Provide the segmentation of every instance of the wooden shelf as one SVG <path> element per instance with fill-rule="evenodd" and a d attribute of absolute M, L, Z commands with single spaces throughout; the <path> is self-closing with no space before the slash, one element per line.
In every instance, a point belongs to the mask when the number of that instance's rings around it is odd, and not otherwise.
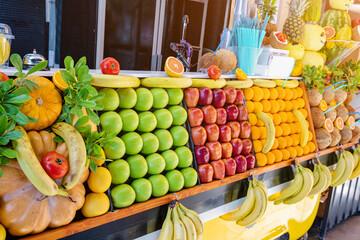
<path fill-rule="evenodd" d="M 113 212 L 109 212 L 103 215 L 97 217 L 84 219 L 56 229 L 52 229 L 36 235 L 26 237 L 22 239 L 58 239 L 80 232 L 117 220 L 154 208 L 170 203 L 171 201 L 175 199 L 175 194 L 170 193 L 164 196 L 146 201 L 146 202 L 134 204 L 129 207 L 123 209 L 119 209 Z M 222 180 L 216 180 L 212 182 L 196 186 L 192 188 L 182 190 L 176 193 L 179 200 L 228 184 L 244 179 L 249 178 L 249 170 L 248 172 L 240 173 Z M 294 160 L 283 161 L 275 164 L 254 169 L 254 175 L 257 175 L 290 166 Z M 299 162 L 307 161 L 316 157 L 326 155 L 335 152 L 339 147 L 333 147 L 320 151 L 317 153 L 312 153 L 298 158 Z M 356 143 L 343 144 L 342 148 L 348 148 L 354 146 Z"/>

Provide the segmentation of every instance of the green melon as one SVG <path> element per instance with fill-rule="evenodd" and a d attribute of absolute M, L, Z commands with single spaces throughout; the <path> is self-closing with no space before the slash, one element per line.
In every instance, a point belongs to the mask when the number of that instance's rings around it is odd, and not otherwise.
<path fill-rule="evenodd" d="M 321 16 L 319 23 L 319 25 L 324 26 L 322 27 L 329 26 L 330 26 L 334 28 L 336 32 L 341 28 L 347 25 L 351 27 L 351 19 L 349 15 L 346 11 L 333 9 L 332 9 L 325 11 Z"/>

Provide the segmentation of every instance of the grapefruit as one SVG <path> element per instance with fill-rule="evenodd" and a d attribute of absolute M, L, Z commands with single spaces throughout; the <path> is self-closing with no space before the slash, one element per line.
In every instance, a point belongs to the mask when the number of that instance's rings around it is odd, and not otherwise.
<path fill-rule="evenodd" d="M 321 100 L 321 101 L 318 107 L 323 111 L 323 112 L 327 110 L 328 106 L 327 108 L 327 104 L 325 100 Z"/>
<path fill-rule="evenodd" d="M 335 30 L 334 28 L 330 26 L 325 26 L 327 27 L 324 27 L 326 38 L 327 40 L 332 39 L 335 35 Z"/>
<path fill-rule="evenodd" d="M 342 118 L 341 117 L 337 117 L 334 122 L 335 123 L 335 127 L 339 129 L 340 130 L 342 130 L 344 127 L 344 122 Z"/>
<path fill-rule="evenodd" d="M 180 60 L 174 57 L 168 57 L 166 60 L 164 69 L 165 69 L 166 74 L 170 76 L 171 77 L 180 77 L 184 72 L 184 67 Z"/>
<path fill-rule="evenodd" d="M 323 128 L 325 128 L 329 133 L 333 132 L 334 128 L 334 126 L 332 122 L 329 118 L 326 118 L 324 123 Z"/>
<path fill-rule="evenodd" d="M 355 129 L 355 125 L 353 124 L 355 124 L 355 120 L 353 116 L 349 116 L 345 123 L 347 125 L 345 126 L 351 127 L 352 126 L 351 130 L 354 130 Z"/>

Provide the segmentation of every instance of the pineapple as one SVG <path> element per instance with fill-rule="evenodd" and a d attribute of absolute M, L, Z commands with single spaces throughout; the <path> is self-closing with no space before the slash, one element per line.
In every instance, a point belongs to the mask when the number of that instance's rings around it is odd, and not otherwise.
<path fill-rule="evenodd" d="M 302 39 L 303 38 L 305 22 L 302 20 L 302 16 L 303 16 L 310 3 L 306 0 L 291 0 L 290 5 L 289 3 L 290 7 L 291 17 L 287 18 L 283 27 L 283 31 L 289 41 L 293 43 L 299 43 Z"/>
<path fill-rule="evenodd" d="M 266 36 L 269 37 L 272 31 L 277 31 L 277 25 L 272 23 L 273 19 L 274 21 L 274 16 L 277 13 L 276 0 L 264 0 L 263 2 L 265 3 L 259 5 L 260 16 L 263 22 L 268 14 L 269 18 L 269 20 L 267 25 L 265 29 L 266 33 Z M 266 44 L 263 42 L 264 45 L 268 45 Z"/>

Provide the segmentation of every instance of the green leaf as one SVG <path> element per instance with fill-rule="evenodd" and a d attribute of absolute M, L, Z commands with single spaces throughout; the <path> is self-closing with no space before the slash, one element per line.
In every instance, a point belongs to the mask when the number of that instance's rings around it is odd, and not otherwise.
<path fill-rule="evenodd" d="M 101 148 L 98 144 L 94 144 L 93 147 L 94 152 L 97 157 L 100 157 L 101 155 Z"/>
<path fill-rule="evenodd" d="M 13 65 L 18 71 L 20 73 L 22 73 L 22 60 L 19 54 L 15 53 L 16 54 L 12 54 L 10 57 L 10 61 Z"/>
<path fill-rule="evenodd" d="M 6 112 L 2 105 L 0 103 L 0 113 L 6 113 Z"/>
<path fill-rule="evenodd" d="M 0 165 L 4 165 L 9 163 L 9 159 L 8 158 L 4 156 L 0 156 Z"/>
<path fill-rule="evenodd" d="M 76 79 L 67 71 L 63 70 L 60 70 L 61 77 L 70 88 L 71 88 L 73 83 L 76 83 Z"/>
<path fill-rule="evenodd" d="M 84 56 L 82 57 L 78 60 L 78 61 L 75 66 L 76 74 L 77 75 L 78 75 L 78 71 L 80 68 L 81 67 L 85 65 L 86 65 L 86 57 Z"/>
<path fill-rule="evenodd" d="M 25 77 L 38 71 L 42 70 L 47 67 L 48 61 L 43 61 L 38 63 L 30 69 L 26 74 Z"/>
<path fill-rule="evenodd" d="M 100 120 L 97 114 L 95 114 L 92 110 L 88 109 L 86 109 L 86 112 L 89 118 L 94 124 L 98 125 L 100 124 Z"/>
<path fill-rule="evenodd" d="M 65 120 L 67 117 L 67 113 L 64 113 L 60 114 L 60 116 L 58 118 L 57 122 L 61 122 L 65 121 Z"/>
<path fill-rule="evenodd" d="M 16 158 L 17 156 L 17 152 L 15 150 L 4 147 L 0 147 L 0 154 L 1 154 L 6 157 L 12 159 Z"/>
<path fill-rule="evenodd" d="M 97 165 L 95 161 L 91 158 L 90 157 L 90 162 L 89 167 L 92 172 L 96 173 L 97 169 Z"/>
<path fill-rule="evenodd" d="M 40 89 L 40 88 L 37 84 L 30 80 L 26 79 L 24 79 L 25 84 L 32 92 L 34 89 L 35 88 Z"/>
<path fill-rule="evenodd" d="M 85 88 L 82 88 L 79 93 L 77 98 L 80 100 L 81 99 L 87 99 L 89 94 L 89 90 Z M 91 100 L 90 98 L 89 100 Z"/>
<path fill-rule="evenodd" d="M 11 85 L 8 81 L 4 82 L 3 82 L 0 87 L 0 88 L 3 92 L 7 92 L 12 86 Z"/>
<path fill-rule="evenodd" d="M 78 119 L 74 126 L 76 128 L 85 124 L 89 121 L 89 120 L 88 116 L 82 116 L 82 117 Z"/>
<path fill-rule="evenodd" d="M 13 92 L 12 90 L 11 94 L 19 95 L 28 94 L 26 95 L 30 94 L 29 90 L 27 88 L 23 87 L 19 88 L 16 88 Z"/>
<path fill-rule="evenodd" d="M 88 89 L 90 93 L 90 95 L 95 96 L 98 94 L 97 90 L 95 88 L 91 86 L 83 86 Z"/>
<path fill-rule="evenodd" d="M 59 136 L 56 136 L 53 138 L 54 142 L 60 143 L 65 141 Z"/>
<path fill-rule="evenodd" d="M 83 127 L 77 127 L 75 128 L 79 131 L 78 132 L 82 133 L 89 132 L 87 131 L 91 132 L 91 128 L 90 125 L 87 125 Z"/>
<path fill-rule="evenodd" d="M 23 135 L 24 134 L 20 131 L 10 131 L 12 132 L 8 132 L 0 137 L 1 140 L 6 139 L 11 140 L 15 140 L 20 139 Z M 4 145 L 3 143 L 2 145 Z"/>
<path fill-rule="evenodd" d="M 27 116 L 21 112 L 19 111 L 16 115 L 14 119 L 20 126 L 23 126 L 27 124 L 28 122 L 29 124 L 29 120 Z"/>
<path fill-rule="evenodd" d="M 96 106 L 91 109 L 95 110 L 100 111 L 104 109 L 104 105 L 102 103 L 98 102 L 96 102 Z"/>
<path fill-rule="evenodd" d="M 98 101 L 104 98 L 105 97 L 105 93 L 103 92 L 99 92 L 98 94 L 93 96 L 94 97 L 89 98 L 89 100 L 97 102 Z"/>
<path fill-rule="evenodd" d="M 70 105 L 74 104 L 74 100 L 69 97 L 70 96 L 65 96 L 64 99 L 66 104 Z"/>
<path fill-rule="evenodd" d="M 89 70 L 88 66 L 84 65 L 86 66 L 81 66 L 78 71 L 77 75 L 78 77 L 78 81 L 80 82 L 86 80 L 86 76 L 89 74 Z"/>
<path fill-rule="evenodd" d="M 8 120 L 7 116 L 5 115 L 1 115 L 0 118 L 0 136 L 4 134 L 3 133 L 5 132 L 7 126 Z"/>
<path fill-rule="evenodd" d="M 16 115 L 19 111 L 20 107 L 15 106 L 11 104 L 3 104 L 2 106 L 9 115 Z"/>
<path fill-rule="evenodd" d="M 24 103 L 31 99 L 31 97 L 27 94 L 21 94 L 23 95 L 19 95 L 15 97 L 9 98 L 11 99 L 6 99 L 5 97 L 4 102 L 8 103 L 12 103 L 15 104 Z"/>
<path fill-rule="evenodd" d="M 6 129 L 6 131 L 10 132 L 11 131 L 15 128 L 16 122 L 12 119 L 11 118 L 8 122 Z"/>
<path fill-rule="evenodd" d="M 29 122 L 34 123 L 38 123 L 39 122 L 38 119 L 35 118 L 30 116 L 27 116 L 27 117 L 29 120 Z"/>
<path fill-rule="evenodd" d="M 80 118 L 84 115 L 83 114 L 81 107 L 79 105 L 75 105 L 75 106 L 71 108 L 70 112 L 71 114 L 75 114 L 75 115 Z"/>
<path fill-rule="evenodd" d="M 107 141 L 106 143 L 105 141 L 105 146 L 108 146 L 114 149 L 115 149 L 119 146 L 117 144 L 111 141 Z"/>
<path fill-rule="evenodd" d="M 79 105 L 80 105 L 86 108 L 91 109 L 96 106 L 96 103 L 89 101 L 78 101 Z"/>
<path fill-rule="evenodd" d="M 3 175 L 3 171 L 0 167 L 0 179 Z"/>
<path fill-rule="evenodd" d="M 72 57 L 69 56 L 65 57 L 64 62 L 64 64 L 67 71 L 68 69 L 68 71 L 74 67 L 74 59 L 73 61 Z"/>

